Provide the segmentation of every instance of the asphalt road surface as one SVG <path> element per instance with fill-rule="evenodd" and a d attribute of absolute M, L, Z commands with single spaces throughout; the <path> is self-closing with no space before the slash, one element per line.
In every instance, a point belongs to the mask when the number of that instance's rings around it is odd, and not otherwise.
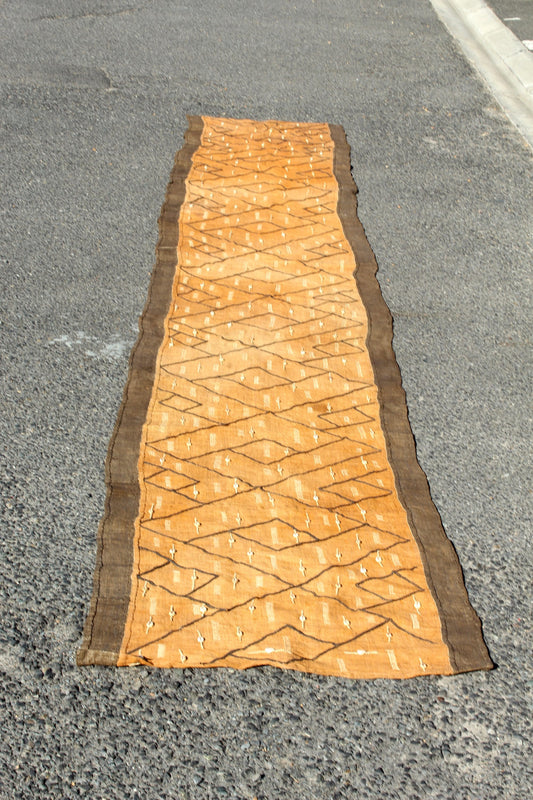
<path fill-rule="evenodd" d="M 349 800 L 527 800 L 531 795 L 531 486 L 528 454 L 531 441 L 531 295 L 532 151 L 508 121 L 425 0 L 273 0 L 269 2 L 145 0 L 6 0 L 0 2 L 1 314 L 1 412 L 0 661 L 1 679 L 0 798 L 172 799 Z M 358 682 L 263 668 L 244 672 L 77 668 L 74 662 L 91 593 L 97 528 L 104 504 L 104 464 L 154 259 L 158 216 L 175 151 L 181 146 L 187 113 L 336 122 L 344 126 L 350 143 L 361 218 L 379 263 L 379 280 L 395 320 L 395 340 L 419 454 L 446 529 L 459 554 L 472 603 L 480 615 L 496 671 L 445 678 Z"/>

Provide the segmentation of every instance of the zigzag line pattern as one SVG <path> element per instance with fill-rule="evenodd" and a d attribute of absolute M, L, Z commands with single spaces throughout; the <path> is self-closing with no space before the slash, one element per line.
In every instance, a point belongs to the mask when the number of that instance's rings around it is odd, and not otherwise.
<path fill-rule="evenodd" d="M 368 321 L 353 275 L 356 263 L 337 214 L 338 189 L 333 172 L 333 145 L 327 125 L 229 120 L 205 117 L 201 144 L 194 155 L 180 218 L 180 238 L 173 300 L 167 319 L 140 456 L 141 502 L 135 541 L 135 565 L 129 617 L 120 662 L 187 667 L 268 665 L 347 677 L 394 677 L 451 671 L 437 610 L 425 579 L 420 556 L 397 493 L 380 422 L 378 395 L 366 343 Z"/>

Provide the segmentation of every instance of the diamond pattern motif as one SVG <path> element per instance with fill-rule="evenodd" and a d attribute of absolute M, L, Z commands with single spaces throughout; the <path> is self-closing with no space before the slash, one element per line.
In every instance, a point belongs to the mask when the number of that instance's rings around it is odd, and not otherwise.
<path fill-rule="evenodd" d="M 193 159 L 181 212 L 177 271 L 139 460 L 141 499 L 135 542 L 135 563 L 129 615 L 119 662 L 188 667 L 269 665 L 347 677 L 392 677 L 452 671 L 437 612 L 405 512 L 397 496 L 380 421 L 377 390 L 366 345 L 368 319 L 352 274 L 357 266 L 336 212 L 338 189 L 333 172 L 333 145 L 327 125 L 204 119 L 203 139 Z"/>

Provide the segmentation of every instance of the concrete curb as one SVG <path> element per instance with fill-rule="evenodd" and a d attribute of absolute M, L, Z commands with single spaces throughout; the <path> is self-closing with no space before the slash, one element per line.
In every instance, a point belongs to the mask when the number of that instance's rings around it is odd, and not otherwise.
<path fill-rule="evenodd" d="M 474 65 L 487 83 L 500 105 L 528 142 L 533 148 L 533 55 L 514 34 L 500 20 L 483 0 L 431 0 L 432 4 L 441 20 L 461 46 L 467 57 Z"/>

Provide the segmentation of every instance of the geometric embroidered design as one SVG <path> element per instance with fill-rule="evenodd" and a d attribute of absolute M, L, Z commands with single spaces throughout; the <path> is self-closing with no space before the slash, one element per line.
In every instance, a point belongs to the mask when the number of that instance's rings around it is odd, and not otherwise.
<path fill-rule="evenodd" d="M 415 665 L 418 671 L 449 671 L 448 652 L 442 642 L 437 612 L 424 578 L 417 549 L 395 491 L 380 425 L 376 388 L 365 344 L 368 322 L 352 275 L 356 264 L 336 213 L 337 189 L 332 170 L 333 148 L 327 125 L 263 124 L 204 119 L 203 141 L 194 158 L 180 219 L 179 268 L 141 455 L 144 483 L 136 543 L 137 554 L 131 618 L 121 660 L 190 666 L 274 664 L 321 672 L 399 675 Z"/>

